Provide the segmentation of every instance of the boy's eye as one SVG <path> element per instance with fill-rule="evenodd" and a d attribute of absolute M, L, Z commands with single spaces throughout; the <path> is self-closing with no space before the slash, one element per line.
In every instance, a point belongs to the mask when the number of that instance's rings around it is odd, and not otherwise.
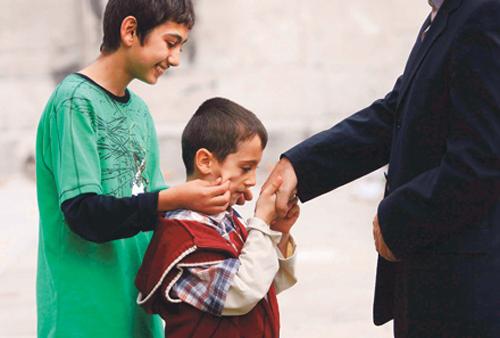
<path fill-rule="evenodd" d="M 252 169 L 252 167 L 242 167 L 242 171 L 245 173 L 247 173 L 251 171 Z"/>

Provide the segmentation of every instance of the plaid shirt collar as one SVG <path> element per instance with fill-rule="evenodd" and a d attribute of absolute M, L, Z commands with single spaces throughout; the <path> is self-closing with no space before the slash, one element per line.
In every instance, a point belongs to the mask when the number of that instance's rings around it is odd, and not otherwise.
<path fill-rule="evenodd" d="M 225 238 L 233 231 L 235 231 L 235 227 L 233 219 L 233 215 L 241 219 L 241 217 L 234 209 L 230 207 L 225 211 L 215 215 L 207 215 L 196 212 L 195 211 L 182 209 L 166 212 L 164 216 L 166 219 L 189 220 L 196 221 L 204 224 L 213 228 L 217 230 L 219 234 Z"/>

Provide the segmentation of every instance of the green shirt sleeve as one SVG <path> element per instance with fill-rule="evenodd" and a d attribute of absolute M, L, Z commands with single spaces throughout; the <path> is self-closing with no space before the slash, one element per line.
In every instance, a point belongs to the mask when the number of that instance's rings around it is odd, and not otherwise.
<path fill-rule="evenodd" d="M 83 98 L 73 97 L 65 100 L 55 107 L 50 119 L 50 144 L 52 168 L 57 189 L 60 204 L 67 200 L 84 193 L 95 193 L 99 194 L 102 192 L 100 163 L 97 145 L 96 129 L 94 124 L 95 116 L 90 102 Z"/>

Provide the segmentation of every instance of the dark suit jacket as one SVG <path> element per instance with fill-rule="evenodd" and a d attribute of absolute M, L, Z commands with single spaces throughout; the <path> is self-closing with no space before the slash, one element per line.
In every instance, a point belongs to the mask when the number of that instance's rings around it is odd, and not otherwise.
<path fill-rule="evenodd" d="M 396 317 L 395 325 L 402 325 L 401 330 L 408 330 L 416 337 L 428 337 L 418 327 L 427 325 L 436 337 L 456 337 L 444 332 L 455 326 L 465 337 L 463 322 L 479 337 L 495 332 L 500 337 L 500 37 L 500 0 L 446 0 L 438 13 L 423 42 L 418 39 L 409 57 L 405 70 L 389 94 L 328 130 L 315 135 L 296 146 L 284 154 L 292 163 L 299 179 L 298 194 L 303 202 L 318 196 L 383 166 L 389 164 L 385 197 L 377 210 L 384 240 L 401 262 L 394 265 L 379 257 L 374 307 L 374 322 L 379 325 Z M 487 328 L 478 330 L 478 321 Z"/>

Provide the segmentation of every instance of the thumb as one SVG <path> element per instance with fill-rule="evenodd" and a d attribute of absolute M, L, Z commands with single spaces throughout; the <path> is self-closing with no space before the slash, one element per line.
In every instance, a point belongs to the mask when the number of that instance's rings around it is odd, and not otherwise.
<path fill-rule="evenodd" d="M 217 179 L 211 182 L 211 185 L 214 186 L 220 185 L 222 182 L 222 177 L 218 177 Z"/>
<path fill-rule="evenodd" d="M 278 175 L 271 181 L 270 181 L 268 185 L 263 189 L 262 194 L 271 195 L 275 194 L 278 190 L 283 182 L 283 181 L 282 177 Z"/>

